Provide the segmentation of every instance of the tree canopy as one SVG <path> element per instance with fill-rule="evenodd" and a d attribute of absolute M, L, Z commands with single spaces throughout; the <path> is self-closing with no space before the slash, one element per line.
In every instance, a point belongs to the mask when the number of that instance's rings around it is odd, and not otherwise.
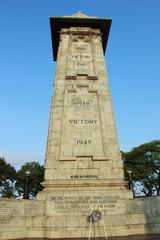
<path fill-rule="evenodd" d="M 0 196 L 9 198 L 14 197 L 20 197 L 20 196 L 24 198 L 25 191 L 26 187 L 26 180 L 28 180 L 28 189 L 29 196 L 30 198 L 34 198 L 37 194 L 38 192 L 42 190 L 43 187 L 40 183 L 43 181 L 44 177 L 44 167 L 42 166 L 37 162 L 31 162 L 25 163 L 17 172 L 14 167 L 7 163 L 5 159 L 2 157 L 0 157 Z M 29 175 L 27 177 L 27 171 L 29 171 Z"/>
<path fill-rule="evenodd" d="M 151 195 L 155 194 L 159 195 L 160 191 L 160 140 L 156 140 L 146 143 L 134 148 L 129 152 L 122 152 L 122 157 L 124 165 L 125 175 L 126 180 L 128 175 L 128 170 L 132 170 L 132 179 L 134 183 L 140 183 L 141 187 L 141 192 L 147 196 L 151 196 Z"/>
<path fill-rule="evenodd" d="M 29 162 L 25 164 L 24 164 L 18 172 L 17 170 L 17 174 L 16 181 L 17 179 L 15 186 L 17 191 L 20 197 L 22 194 L 24 198 L 24 196 L 26 184 L 26 172 L 29 171 L 28 178 L 29 196 L 32 198 L 36 196 L 38 192 L 42 190 L 43 188 L 41 184 L 39 184 L 43 181 L 44 177 L 44 167 L 42 166 L 37 162 Z"/>
<path fill-rule="evenodd" d="M 2 197 L 6 197 L 11 198 L 9 197 L 14 197 L 14 183 L 16 179 L 16 171 L 14 167 L 7 163 L 5 159 L 2 157 L 0 157 L 0 194 Z"/>

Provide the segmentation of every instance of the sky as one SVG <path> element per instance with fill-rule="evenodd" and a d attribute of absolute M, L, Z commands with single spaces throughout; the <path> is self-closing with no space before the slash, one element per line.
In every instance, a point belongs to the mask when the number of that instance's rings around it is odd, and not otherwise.
<path fill-rule="evenodd" d="M 42 164 L 44 163 L 46 147 L 49 118 L 51 99 L 53 92 L 53 84 L 56 64 L 53 60 L 49 19 L 50 16 L 55 16 L 72 15 L 78 11 L 80 11 L 87 15 L 103 18 L 112 18 L 112 24 L 109 39 L 105 56 L 115 117 L 120 147 L 121 150 L 128 151 L 141 144 L 160 138 L 160 13 L 160 0 L 65 0 L 0 0 L 0 156 L 4 156 L 7 162 L 18 168 L 23 164 L 30 161 L 38 161 Z"/>

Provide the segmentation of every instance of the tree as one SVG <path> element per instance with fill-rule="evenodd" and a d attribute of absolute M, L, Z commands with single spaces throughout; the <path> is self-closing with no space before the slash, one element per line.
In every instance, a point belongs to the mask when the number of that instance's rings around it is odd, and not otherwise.
<path fill-rule="evenodd" d="M 0 157 L 0 193 L 1 197 L 5 197 L 9 198 L 14 197 L 14 183 L 16 179 L 16 171 L 14 167 L 7 163 L 3 157 Z"/>
<path fill-rule="evenodd" d="M 19 196 L 23 196 L 24 199 L 25 197 L 26 179 L 27 178 L 26 173 L 28 171 L 29 171 L 28 178 L 28 188 L 29 196 L 30 198 L 34 198 L 37 194 L 37 193 L 43 189 L 42 185 L 40 183 L 43 181 L 44 177 L 44 167 L 42 166 L 37 162 L 29 162 L 25 164 L 21 167 L 21 168 L 17 173 L 17 179 L 15 187 L 19 195 Z"/>
<path fill-rule="evenodd" d="M 159 195 L 160 193 L 160 140 L 155 140 L 141 145 L 132 149 L 130 152 L 126 152 L 126 153 L 122 152 L 122 157 L 124 165 L 125 175 L 126 180 L 128 175 L 127 171 L 130 170 L 132 171 L 132 179 L 135 183 L 138 182 L 140 183 L 142 187 L 141 192 L 148 196 L 155 194 Z"/>

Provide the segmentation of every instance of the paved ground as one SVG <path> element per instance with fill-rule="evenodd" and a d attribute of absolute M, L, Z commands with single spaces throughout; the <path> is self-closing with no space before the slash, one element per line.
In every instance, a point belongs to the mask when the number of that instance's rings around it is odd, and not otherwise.
<path fill-rule="evenodd" d="M 133 236 L 123 237 L 109 238 L 109 240 L 160 240 L 160 235 L 149 235 L 143 236 L 145 235 L 141 236 L 143 235 L 140 236 L 137 235 Z"/>
<path fill-rule="evenodd" d="M 160 240 L 160 236 L 159 234 L 157 235 L 138 235 L 123 237 L 109 237 L 108 240 Z M 56 239 L 40 238 L 31 238 L 33 239 L 29 238 L 30 239 L 26 238 L 28 239 L 24 238 L 26 239 L 18 239 L 21 240 L 54 240 Z M 57 239 L 60 240 L 88 240 L 88 238 L 79 238 L 71 239 L 65 238 L 67 239 L 62 238 L 64 239 Z M 100 238 L 101 237 L 97 238 L 92 238 L 89 240 L 107 240 L 104 238 Z"/>

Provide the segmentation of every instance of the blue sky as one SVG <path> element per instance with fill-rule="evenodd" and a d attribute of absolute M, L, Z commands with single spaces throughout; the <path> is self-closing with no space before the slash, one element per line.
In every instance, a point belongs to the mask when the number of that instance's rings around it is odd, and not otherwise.
<path fill-rule="evenodd" d="M 0 0 L 0 116 L 0 155 L 5 157 L 8 162 L 17 167 L 28 161 L 39 161 L 43 164 L 45 154 L 49 117 L 51 97 L 53 93 L 53 85 L 55 66 L 52 55 L 51 41 L 49 19 L 50 16 L 56 16 L 71 15 L 78 11 L 80 11 L 88 15 L 104 18 L 113 18 L 106 54 L 107 67 L 114 109 L 119 140 L 121 150 L 126 151 L 145 142 L 160 138 L 160 45 L 160 0 L 154 0 L 78 0 L 60 0 L 56 1 L 50 0 Z"/>

